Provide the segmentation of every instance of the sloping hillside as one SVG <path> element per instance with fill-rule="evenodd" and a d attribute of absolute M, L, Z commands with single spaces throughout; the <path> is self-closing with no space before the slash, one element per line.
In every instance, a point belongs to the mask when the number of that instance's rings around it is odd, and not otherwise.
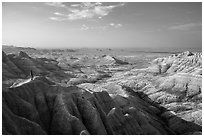
<path fill-rule="evenodd" d="M 53 80 L 57 82 L 61 82 L 65 79 L 68 80 L 72 77 L 74 77 L 72 75 L 64 73 L 64 71 L 57 65 L 57 61 L 51 59 L 41 58 L 32 58 L 26 54 L 27 53 L 21 51 L 19 54 L 10 54 L 6 55 L 5 52 L 2 52 L 2 69 L 3 71 L 2 76 L 4 84 L 9 83 L 8 85 L 12 84 L 15 80 L 20 79 L 22 79 L 30 77 L 30 71 L 32 70 L 34 74 L 34 75 L 38 75 L 47 76 Z M 13 80 L 13 81 L 10 80 L 14 79 Z M 8 82 L 11 81 L 10 83 Z"/>

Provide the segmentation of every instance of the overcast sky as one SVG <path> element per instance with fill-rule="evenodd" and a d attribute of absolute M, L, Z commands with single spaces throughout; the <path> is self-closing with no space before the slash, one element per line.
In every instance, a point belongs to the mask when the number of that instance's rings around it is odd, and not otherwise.
<path fill-rule="evenodd" d="M 129 3 L 73 3 L 69 2 L 67 3 L 3 3 L 2 9 L 3 19 L 2 23 L 3 29 L 3 44 L 39 48 L 83 48 L 87 47 L 102 48 L 134 48 L 142 50 L 172 51 L 179 50 L 201 50 L 202 46 L 202 3 L 148 3 L 150 2 L 142 3 L 137 2 Z"/>

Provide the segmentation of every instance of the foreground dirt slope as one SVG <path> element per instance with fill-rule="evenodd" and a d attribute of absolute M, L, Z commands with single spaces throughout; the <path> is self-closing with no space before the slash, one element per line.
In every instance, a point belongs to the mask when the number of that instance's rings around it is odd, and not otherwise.
<path fill-rule="evenodd" d="M 65 88 L 65 87 L 58 86 L 43 77 L 36 77 L 35 80 L 27 82 L 22 85 L 17 85 L 16 87 L 3 89 L 3 117 L 2 122 L 3 134 L 176 134 L 166 124 L 164 120 L 160 116 L 161 114 L 166 112 L 166 110 L 155 104 L 146 101 L 140 98 L 139 94 L 135 94 L 126 87 L 124 89 L 129 97 L 125 98 L 119 95 L 113 99 L 109 95 L 106 91 L 92 93 L 74 86 Z M 187 126 L 184 132 L 194 132 L 201 131 L 201 126 L 186 122 L 177 117 L 173 116 L 176 119 L 185 122 Z"/>
<path fill-rule="evenodd" d="M 123 104 L 116 103 L 116 100 L 112 99 L 107 92 L 96 92 L 92 93 L 76 87 L 75 86 L 66 88 L 54 85 L 55 84 L 42 77 L 38 77 L 33 81 L 31 81 L 22 85 L 11 88 L 7 88 L 3 90 L 3 134 L 166 134 L 173 133 L 157 115 L 160 111 L 158 108 L 146 102 L 135 95 L 135 96 L 130 95 L 130 100 L 123 99 Z M 125 106 L 126 103 L 131 103 L 131 106 Z M 142 108 L 147 107 L 146 110 Z"/>

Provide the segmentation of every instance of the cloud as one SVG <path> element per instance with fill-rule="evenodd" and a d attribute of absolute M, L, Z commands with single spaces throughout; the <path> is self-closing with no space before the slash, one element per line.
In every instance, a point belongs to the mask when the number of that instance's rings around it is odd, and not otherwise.
<path fill-rule="evenodd" d="M 116 25 L 113 23 L 108 24 L 111 26 L 112 26 Z"/>
<path fill-rule="evenodd" d="M 109 28 L 118 28 L 122 27 L 122 24 L 118 23 L 119 24 L 112 23 L 108 23 L 110 24 L 107 24 L 103 26 L 97 26 L 91 27 L 84 24 L 82 26 L 80 29 L 80 30 L 84 30 L 82 31 L 87 30 L 105 30 Z"/>
<path fill-rule="evenodd" d="M 179 30 L 183 31 L 187 30 L 191 30 L 197 27 L 202 26 L 202 23 L 187 23 L 189 24 L 184 24 L 172 26 L 167 29 L 172 30 Z"/>
<path fill-rule="evenodd" d="M 66 7 L 66 5 L 65 5 L 61 2 L 46 2 L 45 4 L 49 6 L 58 7 Z"/>
<path fill-rule="evenodd" d="M 80 4 L 71 4 L 73 5 L 69 5 L 72 7 L 80 7 Z"/>
<path fill-rule="evenodd" d="M 118 23 L 119 24 L 112 23 L 108 24 L 113 27 L 118 28 L 122 27 L 122 24 Z"/>
<path fill-rule="evenodd" d="M 118 23 L 119 24 L 112 23 L 108 24 L 113 27 L 118 28 L 122 27 L 122 24 Z"/>
<path fill-rule="evenodd" d="M 81 28 L 79 29 L 83 31 L 90 30 L 105 30 L 109 27 L 107 25 L 103 26 L 99 26 L 91 27 L 88 26 L 83 24 Z"/>
<path fill-rule="evenodd" d="M 83 24 L 80 30 L 86 30 L 91 29 L 89 27 Z"/>
<path fill-rule="evenodd" d="M 59 21 L 63 21 L 66 20 L 62 17 L 49 17 L 50 20 Z"/>
<path fill-rule="evenodd" d="M 67 15 L 57 12 L 53 13 L 58 16 L 65 16 Z"/>
<path fill-rule="evenodd" d="M 88 19 L 95 18 L 102 19 L 102 17 L 106 16 L 115 8 L 119 7 L 124 6 L 124 3 L 120 3 L 115 5 L 103 5 L 102 3 L 98 2 L 92 3 L 94 2 L 86 2 L 78 4 L 73 4 L 69 6 L 66 6 L 67 9 L 68 9 L 69 13 L 65 14 L 61 13 L 54 13 L 56 17 L 55 18 L 55 19 L 59 18 L 60 21 L 65 20 L 75 20 Z M 50 4 L 50 3 L 46 5 L 48 5 L 58 7 L 65 7 L 65 6 L 63 3 L 54 3 Z M 53 18 L 52 16 L 51 20 Z"/>

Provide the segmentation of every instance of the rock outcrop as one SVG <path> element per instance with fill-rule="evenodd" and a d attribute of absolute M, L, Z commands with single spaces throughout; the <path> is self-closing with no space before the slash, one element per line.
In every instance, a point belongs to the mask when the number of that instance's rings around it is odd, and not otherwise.
<path fill-rule="evenodd" d="M 154 60 L 152 64 L 160 64 L 158 65 L 154 65 L 146 69 L 133 69 L 124 73 L 125 72 L 120 72 L 116 73 L 104 83 L 100 83 L 94 84 L 86 83 L 79 85 L 82 88 L 89 89 L 95 91 L 107 91 L 112 97 L 119 95 L 123 96 L 125 99 L 128 96 L 126 92 L 122 87 L 125 86 L 130 87 L 134 93 L 138 94 L 147 102 L 160 104 L 167 111 L 162 112 L 161 116 L 168 124 L 169 128 L 177 134 L 190 134 L 197 133 L 201 132 L 202 120 L 202 72 L 196 73 L 199 68 L 202 68 L 201 63 L 202 65 L 201 59 L 202 60 L 200 53 L 193 53 L 185 52 L 180 54 Z M 190 67 L 194 67 L 191 71 L 187 71 Z M 176 68 L 176 71 L 170 71 L 174 68 Z M 191 122 L 186 124 L 186 121 Z"/>
<path fill-rule="evenodd" d="M 22 51 L 19 55 L 10 54 L 6 55 L 3 51 L 2 55 L 3 75 L 3 83 L 8 79 L 12 79 L 16 82 L 10 87 L 3 85 L 2 100 L 2 130 L 3 134 L 42 134 L 53 134 L 96 135 L 108 134 L 121 135 L 133 134 L 136 135 L 155 135 L 176 134 L 180 135 L 189 134 L 202 134 L 202 57 L 201 53 L 196 53 L 186 52 L 156 59 L 152 63 L 150 67 L 141 69 L 134 68 L 127 70 L 115 72 L 110 75 L 107 70 L 110 68 L 107 64 L 118 67 L 116 61 L 121 65 L 126 66 L 115 58 L 110 56 L 104 56 L 100 61 L 100 58 L 87 59 L 83 60 L 79 58 L 75 59 L 79 64 L 76 68 L 80 71 L 72 71 L 79 77 L 70 79 L 71 80 L 62 87 L 60 81 L 56 82 L 55 78 L 68 79 L 71 77 L 64 72 L 70 69 L 63 69 L 58 66 L 59 62 L 52 59 L 40 58 L 32 58 Z M 31 69 L 42 76 L 35 76 L 34 80 L 26 79 L 26 75 Z M 105 66 L 103 71 L 95 69 L 93 72 L 87 68 L 91 62 L 96 66 Z M 85 66 L 81 65 L 79 61 L 85 62 Z M 95 75 L 90 74 L 95 73 Z"/>
<path fill-rule="evenodd" d="M 126 62 L 116 58 L 117 57 L 113 57 L 109 55 L 105 55 L 101 58 L 103 59 L 100 59 L 101 64 L 114 65 L 112 64 L 119 65 L 126 65 L 129 63 L 127 62 Z"/>
<path fill-rule="evenodd" d="M 2 45 L 2 50 L 6 52 L 8 54 L 12 54 L 10 53 L 15 54 L 17 54 L 22 51 L 28 53 L 26 52 L 33 53 L 37 52 L 37 49 L 29 47 L 18 47 L 11 45 Z"/>
<path fill-rule="evenodd" d="M 3 107 L 2 111 L 3 115 L 2 124 L 3 134 L 96 134 L 167 134 L 175 134 L 165 124 L 155 113 L 155 109 L 160 110 L 158 108 L 149 104 L 135 95 L 129 95 L 129 99 L 126 99 L 121 96 L 116 97 L 113 100 L 106 91 L 92 93 L 80 88 L 73 86 L 67 88 L 59 86 L 43 77 L 36 77 L 34 80 L 11 88 L 3 88 L 2 98 Z M 147 105 L 150 109 L 142 109 Z"/>
<path fill-rule="evenodd" d="M 10 54 L 6 55 L 5 52 L 2 52 L 2 71 L 3 69 L 2 77 L 5 84 L 8 80 L 17 79 L 22 78 L 20 79 L 28 78 L 31 70 L 33 71 L 34 75 L 37 75 L 48 76 L 53 80 L 57 82 L 61 82 L 61 80 L 68 79 L 69 81 L 69 78 L 73 77 L 72 75 L 64 73 L 64 72 L 57 64 L 55 60 L 43 58 L 35 58 L 37 59 L 32 58 L 27 54 L 26 53 L 21 51 L 18 55 L 12 54 Z"/>
<path fill-rule="evenodd" d="M 160 58 L 155 59 L 152 64 L 149 68 L 150 73 L 151 72 L 158 73 L 176 73 L 178 72 L 192 74 L 198 75 L 202 75 L 202 54 L 200 53 L 192 53 L 188 51 L 178 54 L 173 54 L 172 56 Z"/>

